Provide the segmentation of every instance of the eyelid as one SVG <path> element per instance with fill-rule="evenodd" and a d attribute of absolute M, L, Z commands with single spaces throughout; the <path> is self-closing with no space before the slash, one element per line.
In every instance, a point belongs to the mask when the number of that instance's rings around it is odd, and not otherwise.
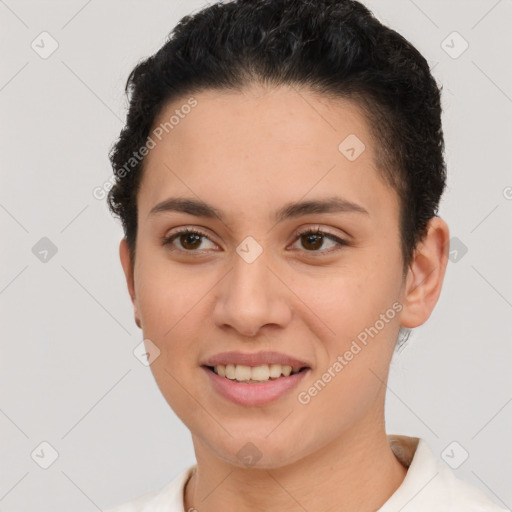
<path fill-rule="evenodd" d="M 318 225 L 307 226 L 303 228 L 298 228 L 294 235 L 294 240 L 299 236 L 311 232 L 315 232 L 319 231 L 322 235 L 329 235 L 335 238 L 348 242 L 348 236 L 340 234 L 335 233 L 331 231 L 327 228 L 317 224 Z"/>
<path fill-rule="evenodd" d="M 293 239 L 293 244 L 295 244 L 303 235 L 311 233 L 312 234 L 318 234 L 337 244 L 337 247 L 325 250 L 314 251 L 302 250 L 299 251 L 314 257 L 319 257 L 329 255 L 333 253 L 336 253 L 344 247 L 351 245 L 347 237 L 341 235 L 335 234 L 327 229 L 320 225 L 313 226 L 309 226 L 304 228 L 299 228 L 295 233 Z"/>
<path fill-rule="evenodd" d="M 218 245 L 212 239 L 210 235 L 206 233 L 203 229 L 193 226 L 185 226 L 187 227 L 182 227 L 165 234 L 161 239 L 162 245 L 170 245 L 181 235 L 189 233 L 201 235 L 203 237 L 207 239 L 216 245 Z M 182 252 L 193 253 L 200 253 L 205 250 L 186 251 L 181 249 L 174 249 Z"/>

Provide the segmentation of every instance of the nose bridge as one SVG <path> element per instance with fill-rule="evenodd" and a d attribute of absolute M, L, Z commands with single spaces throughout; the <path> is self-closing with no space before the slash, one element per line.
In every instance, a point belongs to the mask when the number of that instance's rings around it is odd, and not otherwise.
<path fill-rule="evenodd" d="M 224 278 L 218 302 L 215 307 L 214 319 L 219 325 L 228 324 L 240 332 L 249 335 L 255 334 L 261 326 L 268 324 L 282 324 L 289 319 L 289 309 L 286 304 L 285 293 L 285 288 L 273 274 L 267 266 L 271 266 L 268 253 L 253 239 L 244 241 L 237 247 L 237 251 L 233 258 L 233 268 Z"/>
<path fill-rule="evenodd" d="M 233 268 L 229 278 L 229 284 L 227 292 L 230 300 L 238 300 L 239 307 L 260 308 L 270 301 L 272 301 L 272 289 L 274 283 L 271 282 L 271 273 L 267 267 L 269 263 L 267 251 L 263 252 L 263 248 L 259 251 L 249 242 L 242 242 L 237 249 L 237 253 L 233 259 Z"/>

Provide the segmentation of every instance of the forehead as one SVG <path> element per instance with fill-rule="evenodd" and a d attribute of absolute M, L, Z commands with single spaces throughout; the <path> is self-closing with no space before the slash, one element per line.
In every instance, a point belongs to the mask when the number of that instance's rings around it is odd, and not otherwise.
<path fill-rule="evenodd" d="M 362 112 L 356 104 L 344 99 L 328 99 L 308 91 L 286 87 L 268 89 L 254 87 L 241 92 L 203 91 L 193 95 L 195 107 L 183 107 L 192 104 L 187 96 L 166 105 L 155 120 L 152 133 L 159 129 L 159 138 L 154 137 L 156 144 L 146 158 L 138 202 L 141 215 L 147 215 L 152 207 L 169 196 L 195 195 L 199 198 L 210 198 L 209 203 L 229 203 L 235 208 L 246 209 L 252 204 L 288 203 L 306 196 L 332 195 L 337 192 L 349 201 L 362 204 L 389 202 L 392 191 L 382 182 L 374 164 L 374 143 Z"/>

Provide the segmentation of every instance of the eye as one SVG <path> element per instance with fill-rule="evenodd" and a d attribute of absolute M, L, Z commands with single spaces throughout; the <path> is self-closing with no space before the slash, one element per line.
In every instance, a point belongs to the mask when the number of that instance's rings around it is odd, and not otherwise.
<path fill-rule="evenodd" d="M 295 241 L 302 239 L 306 241 L 301 245 L 309 252 L 329 253 L 338 250 L 340 246 L 349 245 L 346 241 L 333 234 L 321 230 L 320 228 L 314 229 L 309 228 L 297 234 Z M 202 239 L 210 240 L 206 234 L 196 229 L 190 228 L 183 228 L 167 236 L 162 239 L 162 246 L 173 245 L 176 240 L 179 240 L 181 247 L 174 247 L 170 250 L 181 250 L 185 252 L 197 252 L 201 250 L 205 250 L 205 247 L 201 248 Z M 331 242 L 334 247 L 338 244 L 338 249 L 319 250 L 324 244 L 326 240 Z"/>
<path fill-rule="evenodd" d="M 319 228 L 315 229 L 310 228 L 299 233 L 296 237 L 296 241 L 302 239 L 306 242 L 301 245 L 306 248 L 307 252 L 311 252 L 330 253 L 340 249 L 340 247 L 333 249 L 319 251 L 317 249 L 321 248 L 325 240 L 329 240 L 334 246 L 341 246 L 348 245 L 348 242 L 330 233 L 323 231 Z"/>
<path fill-rule="evenodd" d="M 165 246 L 172 245 L 176 239 L 180 239 L 179 240 L 181 247 L 177 250 L 185 250 L 185 252 L 194 252 L 199 250 L 202 242 L 201 239 L 204 238 L 209 240 L 207 235 L 195 229 L 189 228 L 184 228 L 168 236 L 164 237 L 161 244 Z M 176 250 L 173 247 L 172 250 Z"/>

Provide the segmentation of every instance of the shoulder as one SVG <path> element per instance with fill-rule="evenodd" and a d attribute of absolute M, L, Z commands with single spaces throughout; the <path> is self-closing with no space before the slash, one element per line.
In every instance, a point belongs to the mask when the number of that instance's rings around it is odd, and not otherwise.
<path fill-rule="evenodd" d="M 450 467 L 434 454 L 424 439 L 418 439 L 405 479 L 396 491 L 378 512 L 395 512 L 399 510 L 406 512 L 425 512 L 434 510 L 438 512 L 510 512 L 497 504 L 479 488 L 457 477 Z M 396 437 L 394 441 L 400 443 L 400 438 Z M 407 446 L 404 439 L 403 447 L 407 450 Z"/>
<path fill-rule="evenodd" d="M 126 503 L 108 509 L 103 512 L 155 512 L 163 510 L 167 512 L 183 512 L 183 491 L 185 484 L 193 470 L 195 466 L 190 466 L 182 471 L 170 482 L 160 489 L 148 492 Z"/>
<path fill-rule="evenodd" d="M 446 505 L 439 509 L 447 512 L 463 510 L 469 512 L 507 512 L 507 509 L 503 508 L 496 503 L 486 494 L 482 490 L 459 478 L 446 466 L 437 476 L 438 481 L 433 490 L 434 495 L 438 502 L 444 502 Z"/>

